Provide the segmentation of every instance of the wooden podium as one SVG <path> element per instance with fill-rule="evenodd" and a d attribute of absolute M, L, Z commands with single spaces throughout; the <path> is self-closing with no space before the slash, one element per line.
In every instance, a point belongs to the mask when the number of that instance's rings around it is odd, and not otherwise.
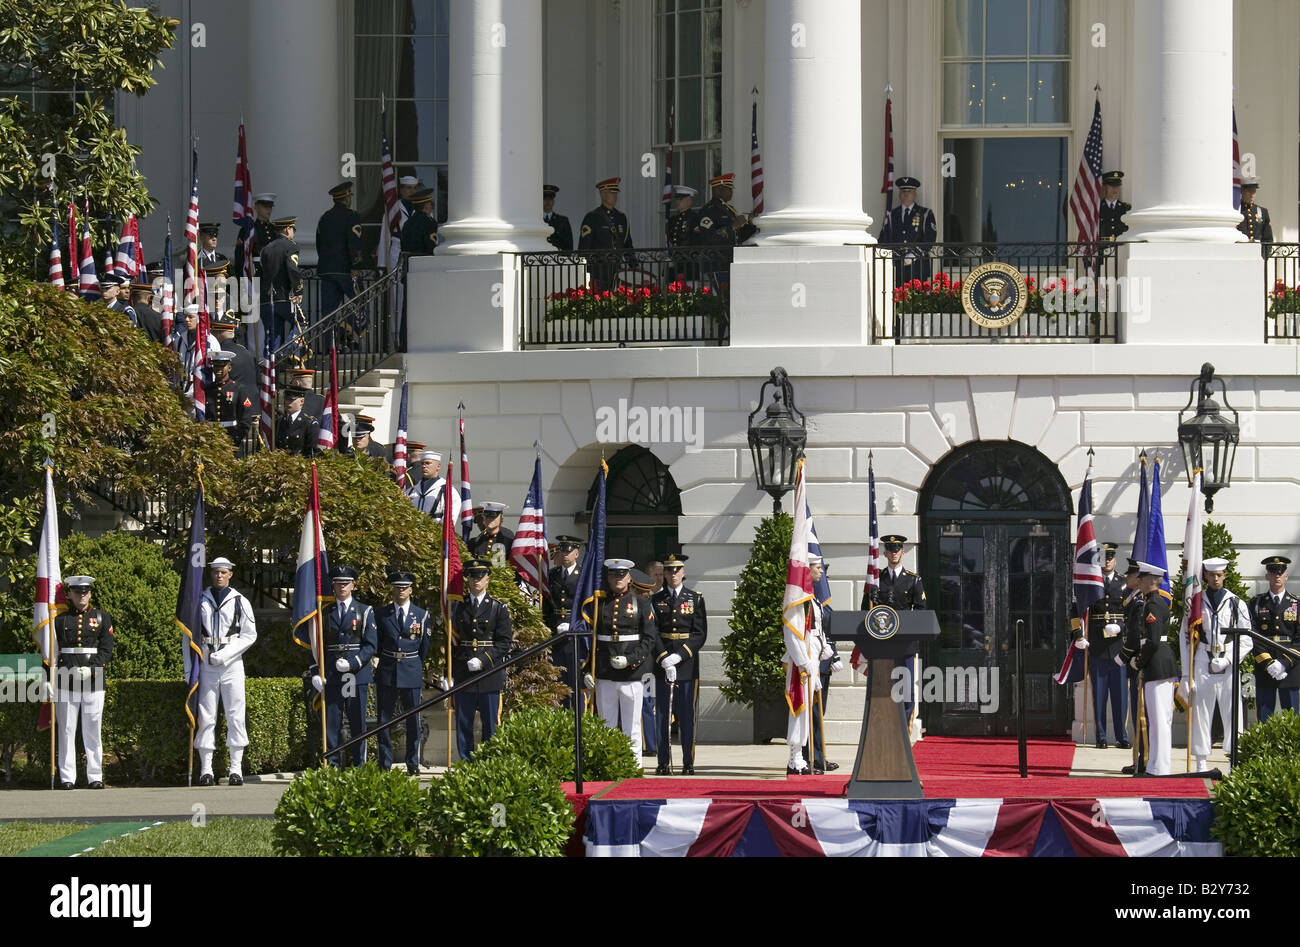
<path fill-rule="evenodd" d="M 847 799 L 920 799 L 923 793 L 911 749 L 910 736 L 903 700 L 896 700 L 894 691 L 903 684 L 894 680 L 895 660 L 916 654 L 920 643 L 939 639 L 939 626 L 934 611 L 897 611 L 887 606 L 878 606 L 869 611 L 837 612 L 833 614 L 830 637 L 840 641 L 852 641 L 869 661 L 868 692 L 859 745 L 847 793 Z"/>

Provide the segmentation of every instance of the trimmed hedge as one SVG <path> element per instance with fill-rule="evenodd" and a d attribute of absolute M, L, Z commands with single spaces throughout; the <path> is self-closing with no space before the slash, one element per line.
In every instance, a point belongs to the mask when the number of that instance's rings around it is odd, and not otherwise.
<path fill-rule="evenodd" d="M 475 761 L 480 762 L 509 756 L 525 760 L 545 776 L 558 782 L 574 780 L 574 728 L 572 712 L 548 707 L 536 707 L 518 711 L 508 717 L 494 736 L 475 753 Z M 589 713 L 582 716 L 583 758 L 583 778 L 589 781 L 610 781 L 641 776 L 641 766 L 628 738 L 620 730 L 607 726 L 601 718 Z"/>
<path fill-rule="evenodd" d="M 574 828 L 574 812 L 558 781 L 516 755 L 503 755 L 458 763 L 431 785 L 428 798 L 428 845 L 430 854 L 438 856 L 481 856 L 560 857 Z"/>
<path fill-rule="evenodd" d="M 1257 755 L 1250 762 L 1239 766 L 1214 789 L 1215 818 L 1211 828 L 1212 835 L 1224 844 L 1228 856 L 1294 857 L 1300 854 L 1300 762 L 1294 755 L 1279 756 Z"/>
<path fill-rule="evenodd" d="M 275 812 L 273 843 L 276 853 L 307 856 L 409 856 L 425 854 L 428 800 L 417 782 L 400 770 L 381 771 L 374 762 L 359 767 L 314 769 L 299 774 L 280 799 Z"/>
<path fill-rule="evenodd" d="M 1300 758 L 1300 716 L 1291 711 L 1281 711 L 1272 715 L 1267 721 L 1253 725 L 1242 733 L 1238 748 L 1238 766 L 1243 765 L 1258 757 Z"/>

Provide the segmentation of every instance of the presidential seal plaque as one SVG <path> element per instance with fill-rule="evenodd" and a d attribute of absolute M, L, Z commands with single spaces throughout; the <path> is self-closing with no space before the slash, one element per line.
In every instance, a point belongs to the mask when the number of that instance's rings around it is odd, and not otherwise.
<path fill-rule="evenodd" d="M 1024 278 L 1018 270 L 1006 263 L 992 262 L 980 266 L 971 271 L 963 283 L 961 299 L 964 312 L 976 324 L 989 329 L 1005 328 L 1015 323 L 1024 313 L 1028 300 L 1028 294 Z"/>

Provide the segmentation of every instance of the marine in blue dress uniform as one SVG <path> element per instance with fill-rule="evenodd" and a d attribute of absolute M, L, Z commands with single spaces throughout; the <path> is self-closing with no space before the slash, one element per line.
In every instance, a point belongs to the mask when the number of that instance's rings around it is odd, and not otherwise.
<path fill-rule="evenodd" d="M 1279 554 L 1262 559 L 1268 575 L 1269 589 L 1251 600 L 1250 611 L 1253 629 L 1256 633 L 1292 650 L 1300 650 L 1300 598 L 1286 590 L 1290 559 Z M 1281 709 L 1300 713 L 1300 661 L 1281 649 L 1270 649 L 1264 642 L 1255 642 L 1255 670 L 1256 700 L 1259 722 L 1265 722 L 1272 714 L 1279 694 L 1281 698 Z"/>
<path fill-rule="evenodd" d="M 548 576 L 551 594 L 543 603 L 545 622 L 555 635 L 568 632 L 579 576 L 579 560 L 583 541 L 578 537 L 562 535 L 557 537 L 555 546 L 562 560 L 550 569 Z M 584 690 L 580 678 L 580 661 L 576 654 L 574 638 L 570 637 L 553 647 L 551 661 L 561 672 L 561 680 L 573 691 L 562 703 L 564 709 L 571 710 L 575 699 L 579 702 L 580 712 L 585 712 Z"/>
<path fill-rule="evenodd" d="M 894 250 L 895 285 L 899 286 L 913 279 L 929 280 L 932 273 L 930 251 L 937 238 L 937 228 L 935 216 L 932 210 L 916 203 L 916 193 L 921 185 L 919 179 L 904 176 L 896 180 L 900 203 L 889 211 L 879 236 L 879 243 L 886 244 L 905 245 Z"/>
<path fill-rule="evenodd" d="M 671 553 L 661 558 L 664 571 L 664 586 L 650 598 L 662 647 L 655 657 L 656 727 L 658 731 L 658 758 L 657 775 L 671 775 L 669 759 L 671 755 L 670 717 L 676 716 L 681 742 L 681 774 L 694 775 L 695 725 L 699 683 L 698 657 L 707 639 L 707 616 L 704 598 L 697 592 L 684 586 L 685 566 L 688 556 Z"/>
<path fill-rule="evenodd" d="M 357 571 L 350 565 L 339 565 L 330 569 L 335 601 L 329 608 L 325 636 L 325 659 L 324 676 L 319 667 L 312 666 L 312 684 L 325 695 L 327 745 L 331 765 L 342 766 L 341 755 L 332 751 L 342 743 L 341 728 L 343 717 L 347 717 L 350 735 L 354 737 L 363 733 L 369 688 L 373 678 L 371 660 L 378 653 L 378 635 L 373 608 L 353 598 Z M 353 764 L 359 766 L 366 761 L 366 748 L 364 743 L 353 750 Z"/>
<path fill-rule="evenodd" d="M 475 520 L 479 525 L 481 531 L 466 544 L 469 552 L 474 558 L 482 558 L 490 560 L 494 566 L 506 565 L 515 536 L 513 531 L 503 526 L 504 514 L 510 506 L 494 501 L 487 501 L 477 510 Z"/>
<path fill-rule="evenodd" d="M 871 597 L 864 593 L 862 609 L 867 610 L 877 605 L 888 605 L 899 611 L 928 609 L 923 583 L 918 574 L 903 567 L 902 563 L 907 537 L 897 534 L 881 536 L 881 543 L 887 557 L 888 567 L 881 570 L 878 586 Z M 906 667 L 910 669 L 912 685 L 909 694 L 915 693 L 917 665 L 915 651 L 907 657 L 895 659 L 895 667 Z M 914 702 L 908 699 L 903 705 L 910 724 L 914 708 Z"/>
<path fill-rule="evenodd" d="M 465 562 L 464 573 L 466 587 L 464 600 L 456 605 L 452 615 L 453 634 L 452 667 L 454 684 L 463 684 L 473 678 L 475 682 L 454 697 L 458 749 L 461 759 L 468 759 L 475 748 L 474 729 L 475 714 L 479 716 L 483 742 L 489 740 L 500 723 L 500 693 L 507 679 L 505 670 L 492 670 L 509 656 L 513 642 L 511 618 L 506 604 L 486 594 L 492 565 L 488 559 L 474 558 Z"/>
<path fill-rule="evenodd" d="M 381 725 L 394 717 L 396 713 L 410 711 L 420 703 L 424 666 L 430 647 L 427 611 L 411 600 L 414 577 L 410 572 L 395 571 L 386 576 L 392 591 L 392 602 L 376 611 L 379 646 L 379 661 L 375 676 L 377 690 L 378 720 Z M 418 774 L 422 724 L 418 713 L 405 721 L 406 765 L 409 775 Z M 378 737 L 379 766 L 386 771 L 394 765 L 390 728 L 382 729 Z"/>
<path fill-rule="evenodd" d="M 1071 620 L 1074 647 L 1087 652 L 1089 674 L 1093 695 L 1096 746 L 1103 749 L 1108 746 L 1104 711 L 1109 701 L 1117 747 L 1124 749 L 1131 748 L 1126 731 L 1126 687 L 1123 652 L 1125 580 L 1115 570 L 1116 544 L 1105 543 L 1102 573 L 1104 595 L 1088 609 L 1086 633 L 1078 615 Z"/>

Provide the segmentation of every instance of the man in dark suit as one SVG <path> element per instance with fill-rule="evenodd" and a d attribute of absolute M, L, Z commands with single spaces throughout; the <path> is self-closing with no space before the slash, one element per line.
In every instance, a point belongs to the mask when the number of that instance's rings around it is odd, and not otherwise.
<path fill-rule="evenodd" d="M 353 598 L 357 571 L 351 565 L 339 565 L 330 569 L 335 601 L 329 608 L 325 632 L 325 667 L 312 666 L 312 683 L 316 690 L 323 692 L 326 705 L 326 733 L 330 765 L 343 766 L 341 754 L 332 751 L 342 743 L 341 732 L 343 717 L 347 717 L 350 737 L 363 734 L 369 687 L 373 680 L 371 660 L 378 652 L 378 634 L 373 608 Z M 353 765 L 360 766 L 366 762 L 366 746 L 363 742 L 352 751 Z"/>
<path fill-rule="evenodd" d="M 930 249 L 937 239 L 937 226 L 934 211 L 916 203 L 916 196 L 921 182 L 913 177 L 904 176 L 896 179 L 900 203 L 889 211 L 879 235 L 879 242 L 883 244 L 905 245 L 894 250 L 895 285 L 899 286 L 913 279 L 929 280 L 932 272 Z"/>
<path fill-rule="evenodd" d="M 551 568 L 548 574 L 551 596 L 543 601 L 544 617 L 547 625 L 555 635 L 568 632 L 570 619 L 579 576 L 579 557 L 583 542 L 579 537 L 562 535 L 557 537 L 557 551 L 561 558 L 560 562 Z M 572 709 L 574 699 L 578 701 L 580 712 L 585 712 L 584 690 L 578 677 L 580 661 L 577 657 L 573 638 L 567 638 L 552 649 L 552 663 L 561 670 L 561 680 L 574 692 L 561 704 L 566 711 Z"/>
<path fill-rule="evenodd" d="M 475 747 L 474 728 L 475 714 L 479 719 L 484 743 L 496 732 L 500 716 L 500 693 L 505 684 L 506 671 L 493 669 L 508 657 L 514 641 L 508 606 L 487 594 L 491 570 L 491 561 L 474 557 L 464 565 L 465 597 L 453 610 L 453 684 L 462 684 L 471 679 L 475 679 L 472 685 L 457 695 L 455 702 L 458 753 L 462 759 L 469 759 Z"/>
<path fill-rule="evenodd" d="M 602 204 L 585 215 L 581 225 L 578 249 L 603 251 L 629 249 L 633 247 L 627 218 L 616 206 L 621 185 L 621 178 L 615 177 L 596 183 Z M 598 254 L 588 265 L 593 286 L 598 291 L 612 291 L 614 281 L 623 264 L 621 255 L 608 254 Z"/>
<path fill-rule="evenodd" d="M 378 721 L 383 724 L 401 712 L 409 711 L 420 703 L 423 680 L 423 667 L 429 653 L 430 641 L 427 612 L 411 600 L 414 578 L 411 572 L 393 571 L 387 577 L 392 593 L 392 602 L 376 611 L 376 621 L 379 639 L 379 661 L 375 677 L 377 689 Z M 406 767 L 410 775 L 418 775 L 421 734 L 420 716 L 416 714 L 405 721 Z M 381 769 L 388 770 L 394 765 L 390 727 L 378 734 L 378 756 Z"/>
<path fill-rule="evenodd" d="M 1269 589 L 1251 599 L 1250 612 L 1254 632 L 1290 649 L 1300 651 L 1300 598 L 1286 589 L 1291 559 L 1284 556 L 1274 555 L 1261 560 L 1267 571 Z M 1255 669 L 1256 701 L 1259 722 L 1263 723 L 1272 715 L 1279 693 L 1282 709 L 1300 713 L 1300 661 L 1280 649 L 1269 649 L 1265 643 L 1256 641 Z"/>
<path fill-rule="evenodd" d="M 544 221 L 550 225 L 552 231 L 547 241 L 558 250 L 568 252 L 573 250 L 573 235 L 571 225 L 568 218 L 554 211 L 555 197 L 559 189 L 556 185 L 546 184 L 543 188 L 543 210 Z"/>
<path fill-rule="evenodd" d="M 1237 229 L 1248 237 L 1248 241 L 1261 243 L 1261 256 L 1268 258 L 1273 241 L 1273 233 L 1270 216 L 1267 209 L 1255 203 L 1255 198 L 1259 183 L 1257 179 L 1249 178 L 1242 181 L 1241 189 L 1241 206 L 1242 220 Z"/>
<path fill-rule="evenodd" d="M 131 306 L 137 316 L 137 326 L 154 342 L 161 343 L 163 339 L 161 328 L 161 312 L 152 306 L 154 294 L 152 283 L 132 283 L 130 287 L 132 297 Z"/>
<path fill-rule="evenodd" d="M 664 586 L 650 598 L 662 647 L 655 655 L 655 701 L 658 736 L 658 763 L 655 775 L 671 775 L 670 759 L 671 751 L 670 717 L 676 717 L 681 741 L 681 774 L 694 775 L 695 726 L 699 683 L 698 657 L 707 639 L 707 616 L 704 598 L 697 592 L 684 586 L 685 564 L 689 557 L 674 552 L 661 557 L 664 573 Z"/>
<path fill-rule="evenodd" d="M 1137 654 L 1131 660 L 1131 666 L 1142 674 L 1142 686 L 1150 745 L 1147 764 L 1147 774 L 1155 776 L 1171 775 L 1172 724 L 1175 686 L 1179 671 L 1171 641 L 1177 636 L 1169 630 L 1170 604 L 1159 592 L 1164 572 L 1160 567 L 1139 562 L 1140 586 L 1145 605 L 1128 631 L 1127 650 Z"/>
<path fill-rule="evenodd" d="M 1102 572 L 1104 595 L 1087 610 L 1087 630 L 1082 628 L 1079 616 L 1075 615 L 1071 621 L 1074 647 L 1086 652 L 1093 697 L 1096 748 L 1104 749 L 1108 746 L 1106 733 L 1105 710 L 1109 699 L 1116 744 L 1121 749 L 1130 749 L 1125 726 L 1126 706 L 1124 663 L 1122 659 L 1125 583 L 1115 570 L 1116 544 L 1105 542 Z"/>
<path fill-rule="evenodd" d="M 903 567 L 902 562 L 908 537 L 897 534 L 881 536 L 881 543 L 887 557 L 888 567 L 881 570 L 878 587 L 872 596 L 864 593 L 861 609 L 866 610 L 877 605 L 888 605 L 899 611 L 928 609 L 923 583 L 918 574 Z M 910 680 L 906 691 L 914 695 L 918 686 L 916 656 L 914 651 L 909 656 L 895 659 L 895 666 L 908 668 Z M 906 700 L 903 706 L 916 739 L 920 739 L 918 728 L 913 720 L 914 700 Z"/>

